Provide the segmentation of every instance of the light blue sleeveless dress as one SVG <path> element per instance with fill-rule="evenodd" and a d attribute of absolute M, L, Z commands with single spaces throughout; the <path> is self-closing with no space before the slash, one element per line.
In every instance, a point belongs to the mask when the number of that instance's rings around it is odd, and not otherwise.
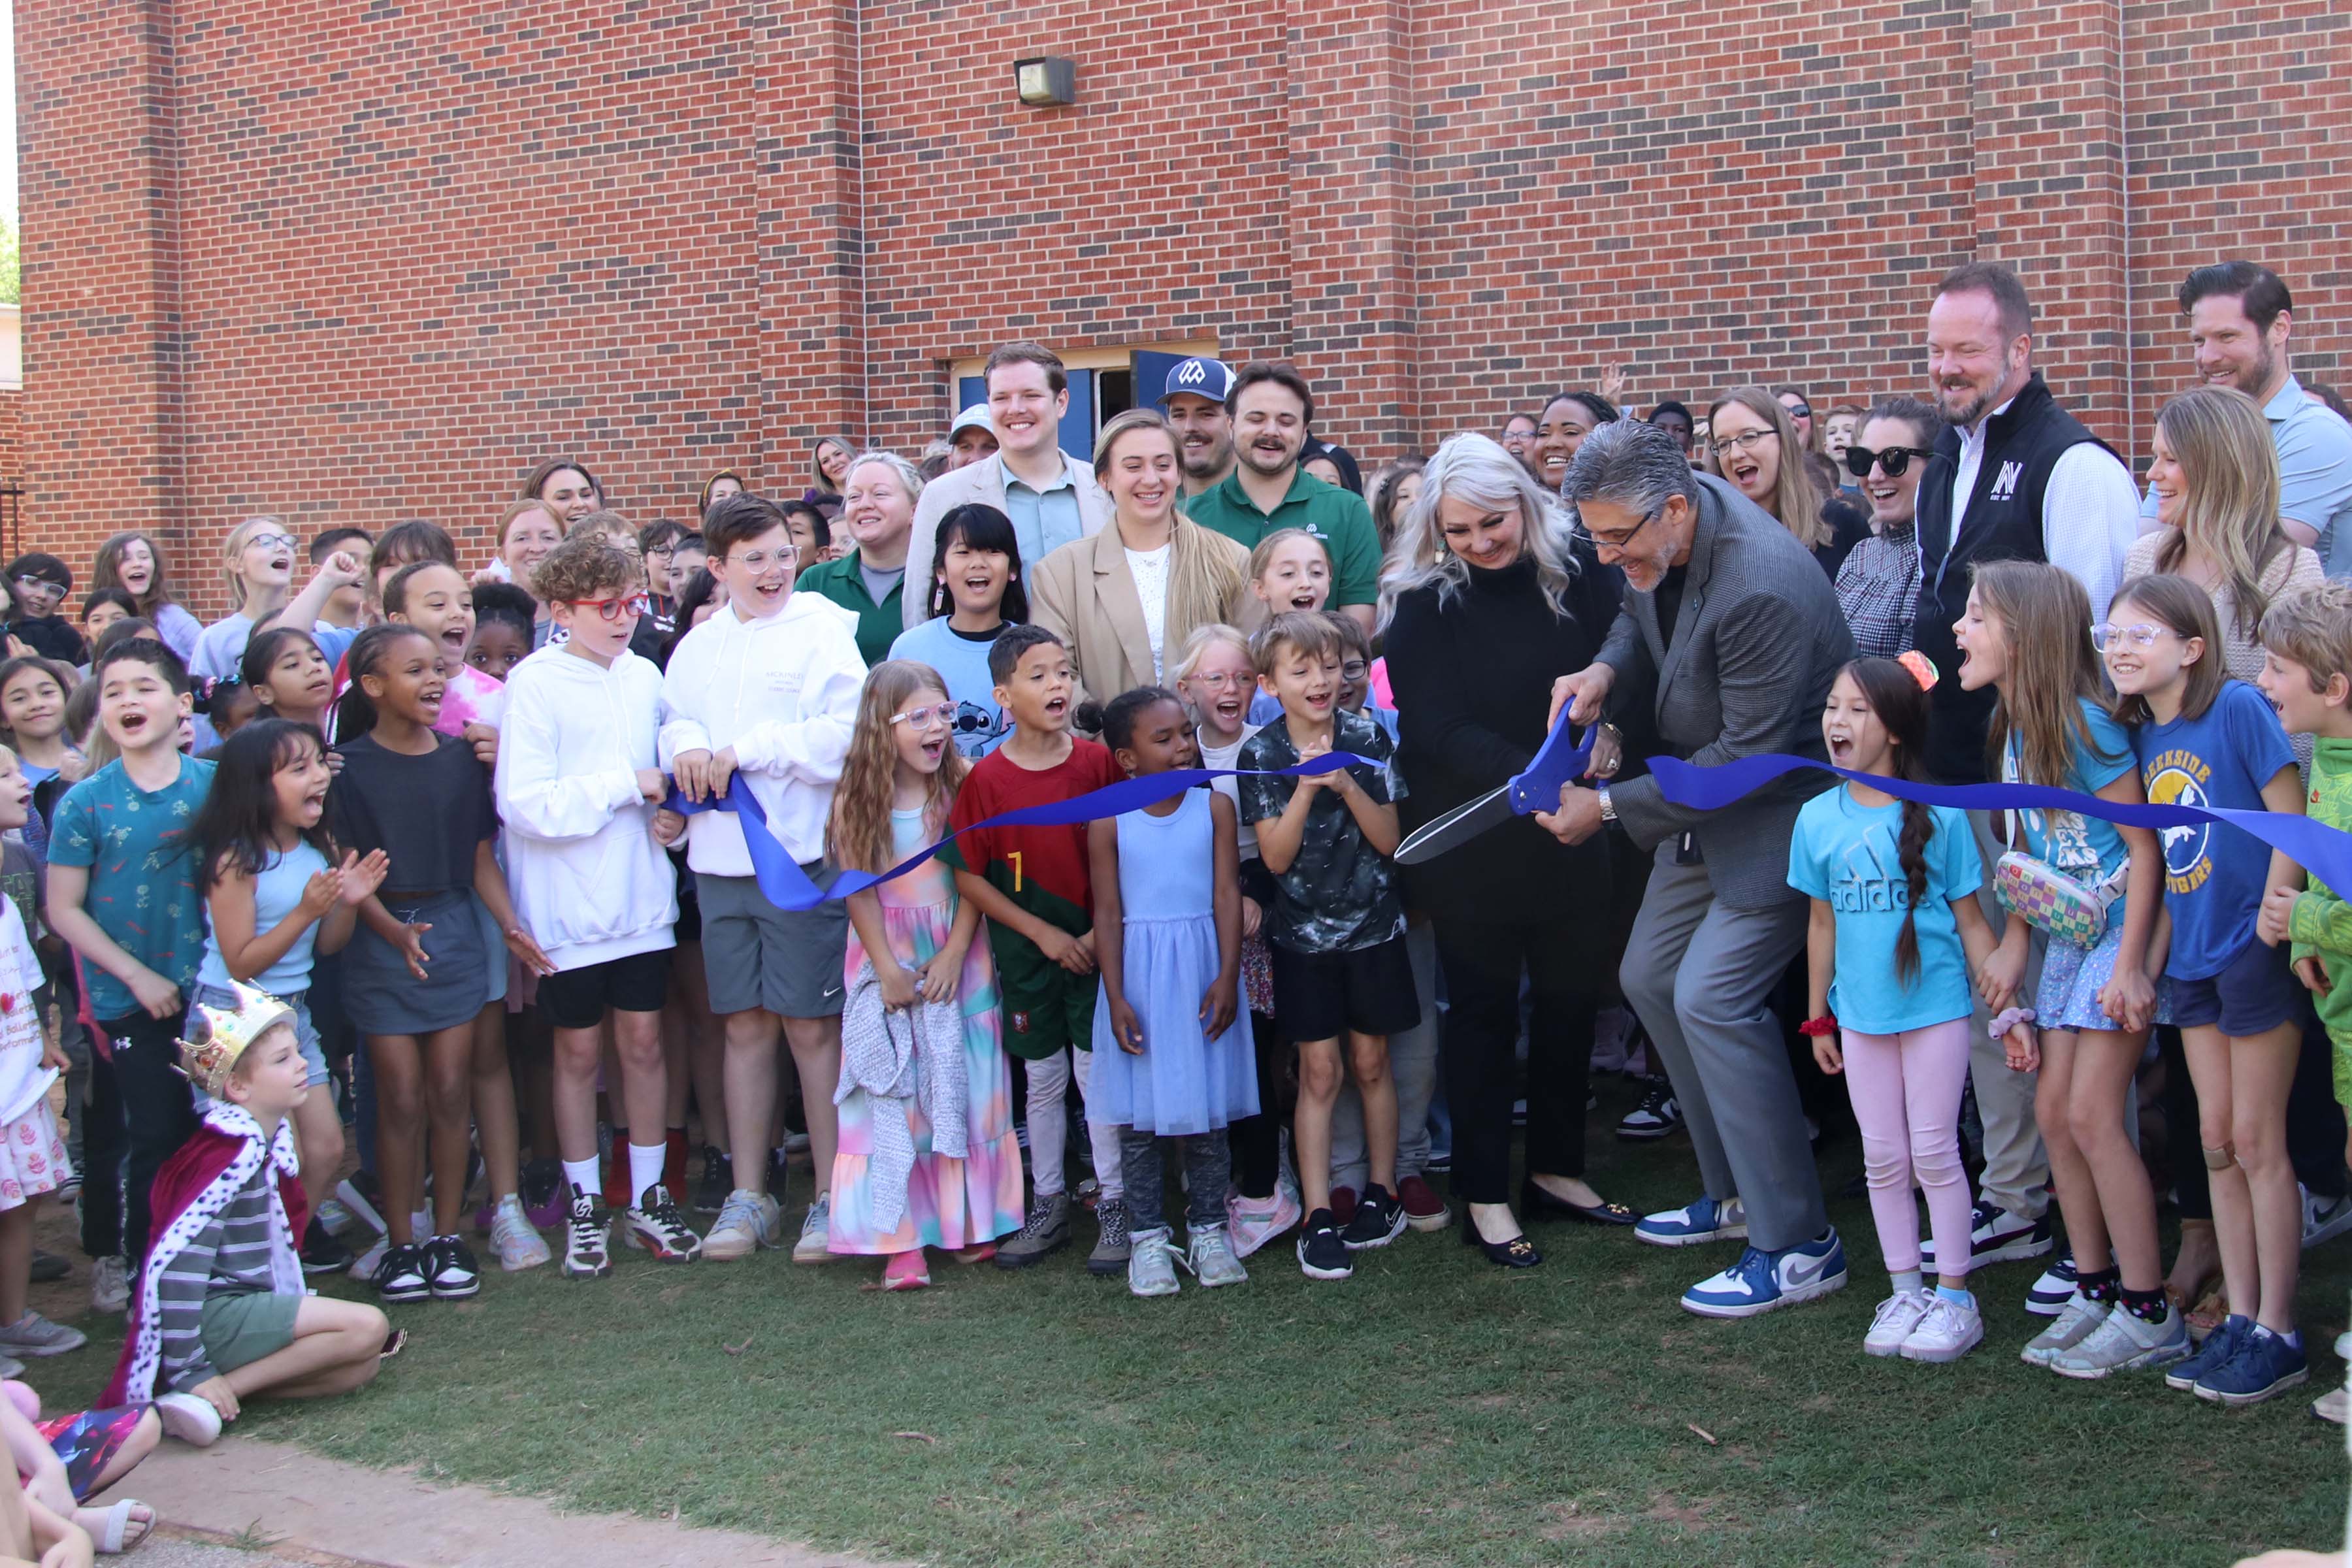
<path fill-rule="evenodd" d="M 1248 1006 L 1237 1004 L 1234 1023 L 1215 1040 L 1204 1039 L 1201 1006 L 1220 966 L 1213 907 L 1213 826 L 1211 791 L 1196 788 L 1186 792 L 1178 809 L 1163 818 L 1138 809 L 1117 817 L 1126 994 L 1145 1034 L 1140 1056 L 1123 1050 L 1112 1034 L 1108 1002 L 1099 989 L 1094 1021 L 1092 1079 L 1087 1089 L 1090 1120 L 1162 1136 L 1187 1136 L 1218 1130 L 1260 1110 Z"/>

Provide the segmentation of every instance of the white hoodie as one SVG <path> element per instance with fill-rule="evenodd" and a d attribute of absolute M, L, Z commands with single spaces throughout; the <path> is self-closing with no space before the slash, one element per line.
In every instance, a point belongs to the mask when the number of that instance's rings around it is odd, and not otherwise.
<path fill-rule="evenodd" d="M 636 771 L 655 767 L 662 673 L 647 659 L 624 651 L 608 669 L 560 646 L 536 651 L 515 667 L 508 681 L 495 783 L 509 887 L 520 920 L 561 972 L 675 946 L 676 873 L 651 835 L 655 806 L 642 799 Z"/>
<path fill-rule="evenodd" d="M 662 686 L 661 765 L 669 770 L 682 752 L 734 749 L 738 769 L 766 812 L 770 830 L 795 862 L 806 865 L 824 857 L 827 817 L 853 732 L 866 668 L 837 609 L 820 595 L 794 592 L 772 616 L 747 622 L 731 606 L 709 618 L 681 639 L 672 655 Z M 735 813 L 709 811 L 688 817 L 688 865 L 698 874 L 746 878 L 755 872 Z"/>

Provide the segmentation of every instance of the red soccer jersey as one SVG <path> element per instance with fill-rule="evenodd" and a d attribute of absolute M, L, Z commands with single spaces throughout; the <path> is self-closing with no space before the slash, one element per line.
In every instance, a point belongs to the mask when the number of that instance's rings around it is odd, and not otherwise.
<path fill-rule="evenodd" d="M 1087 832 L 1084 824 L 1060 826 L 1004 826 L 963 834 L 944 854 L 951 865 L 985 878 L 1024 910 L 1076 936 L 1093 926 Z M 1007 811 L 1067 800 L 1118 782 L 1123 776 L 1108 750 L 1098 742 L 1075 738 L 1070 756 L 1045 771 L 1024 768 L 999 749 L 975 763 L 957 795 L 949 821 L 956 828 Z"/>

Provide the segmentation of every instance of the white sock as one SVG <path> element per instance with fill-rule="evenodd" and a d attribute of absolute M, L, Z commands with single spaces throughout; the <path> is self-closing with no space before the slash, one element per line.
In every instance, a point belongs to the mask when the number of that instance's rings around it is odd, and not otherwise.
<path fill-rule="evenodd" d="M 602 1177 L 599 1159 L 593 1155 L 585 1161 L 562 1161 L 564 1178 L 571 1188 L 593 1196 L 600 1196 L 602 1192 Z"/>
<path fill-rule="evenodd" d="M 628 1152 L 632 1184 L 631 1205 L 638 1204 L 646 1191 L 661 1184 L 667 1153 L 666 1144 L 659 1142 L 647 1146 L 630 1142 Z"/>

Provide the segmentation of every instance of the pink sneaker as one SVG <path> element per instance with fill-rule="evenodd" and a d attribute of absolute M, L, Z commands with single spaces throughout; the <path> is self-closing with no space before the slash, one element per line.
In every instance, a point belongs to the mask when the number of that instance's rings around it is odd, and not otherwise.
<path fill-rule="evenodd" d="M 1247 1257 L 1298 1223 L 1303 1216 L 1298 1199 L 1286 1184 L 1278 1182 L 1276 1194 L 1266 1199 L 1247 1199 L 1236 1194 L 1228 1202 L 1229 1235 L 1235 1257 Z"/>
<path fill-rule="evenodd" d="M 884 1289 L 893 1291 L 919 1289 L 929 1286 L 930 1281 L 922 1250 L 919 1247 L 911 1251 L 891 1255 L 883 1270 L 882 1280 Z"/>

